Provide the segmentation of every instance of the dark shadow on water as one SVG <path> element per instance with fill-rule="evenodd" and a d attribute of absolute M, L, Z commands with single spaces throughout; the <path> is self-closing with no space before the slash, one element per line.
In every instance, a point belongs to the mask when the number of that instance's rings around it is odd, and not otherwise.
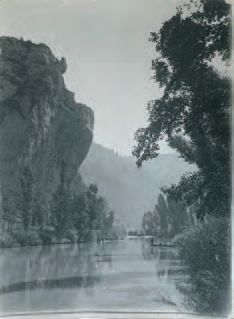
<path fill-rule="evenodd" d="M 62 245 L 42 247 L 27 247 L 4 250 L 0 256 L 0 276 L 1 280 L 0 289 L 0 295 L 28 290 L 51 289 L 64 289 L 93 287 L 100 282 L 105 270 L 112 267 L 112 250 L 108 247 L 90 243 L 91 244 Z"/>
<path fill-rule="evenodd" d="M 96 276 L 96 277 L 92 276 L 93 277 L 89 276 L 85 277 L 71 277 L 56 279 L 36 280 L 25 282 L 17 282 L 6 286 L 0 287 L 0 295 L 10 293 L 28 290 L 47 289 L 55 289 L 78 288 L 82 287 L 84 288 L 89 287 L 93 287 L 96 283 L 100 282 L 100 278 Z"/>

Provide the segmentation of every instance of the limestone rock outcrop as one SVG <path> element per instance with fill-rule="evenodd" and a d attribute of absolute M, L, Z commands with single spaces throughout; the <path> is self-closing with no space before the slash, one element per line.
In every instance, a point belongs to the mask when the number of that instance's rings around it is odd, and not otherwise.
<path fill-rule="evenodd" d="M 85 105 L 76 102 L 73 93 L 66 89 L 64 82 L 63 75 L 66 70 L 66 62 L 64 58 L 60 60 L 53 55 L 49 47 L 43 44 L 35 44 L 30 41 L 8 37 L 0 37 L 0 180 L 2 195 L 11 196 L 12 206 L 17 205 L 17 200 L 20 196 L 20 180 L 26 167 L 30 173 L 33 181 L 33 192 L 42 197 L 42 201 L 47 202 L 59 184 L 60 173 L 62 162 L 65 166 L 66 183 L 71 183 L 78 169 L 88 152 L 92 140 L 94 120 L 93 111 Z"/>

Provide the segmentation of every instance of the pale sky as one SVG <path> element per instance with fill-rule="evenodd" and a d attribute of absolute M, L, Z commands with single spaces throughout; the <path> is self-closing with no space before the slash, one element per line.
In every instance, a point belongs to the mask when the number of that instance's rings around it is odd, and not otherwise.
<path fill-rule="evenodd" d="M 151 31 L 157 31 L 162 23 L 175 13 L 177 0 L 0 0 L 0 34 L 20 37 L 37 43 L 42 42 L 48 45 L 57 57 L 65 56 L 68 66 L 65 76 L 66 86 L 75 93 L 77 101 L 87 104 L 94 110 L 95 118 L 94 141 L 116 150 L 121 154 L 130 155 L 134 144 L 133 136 L 136 129 L 146 125 L 147 112 L 146 108 L 147 102 L 160 96 L 160 90 L 152 80 L 151 61 L 154 56 L 154 46 L 148 39 Z M 169 152 L 167 145 L 162 143 L 162 152 Z"/>

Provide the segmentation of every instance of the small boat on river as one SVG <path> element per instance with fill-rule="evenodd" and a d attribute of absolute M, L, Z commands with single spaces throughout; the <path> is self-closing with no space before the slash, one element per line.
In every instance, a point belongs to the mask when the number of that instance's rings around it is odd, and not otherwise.
<path fill-rule="evenodd" d="M 172 243 L 166 242 L 168 243 L 163 242 L 165 243 L 161 242 L 155 242 L 153 237 L 151 237 L 150 242 L 151 246 L 154 247 L 175 247 L 176 245 Z"/>

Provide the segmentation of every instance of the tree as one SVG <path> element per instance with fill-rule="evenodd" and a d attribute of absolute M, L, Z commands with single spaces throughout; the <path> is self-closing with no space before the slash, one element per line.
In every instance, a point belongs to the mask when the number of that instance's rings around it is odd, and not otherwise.
<path fill-rule="evenodd" d="M 75 228 L 78 233 L 79 240 L 87 240 L 91 239 L 93 230 L 97 235 L 97 239 L 106 238 L 111 233 L 114 220 L 114 213 L 108 210 L 108 206 L 104 198 L 98 195 L 98 187 L 94 184 L 90 184 L 85 191 L 75 194 L 70 201 L 69 209 L 70 211 L 71 225 Z"/>
<path fill-rule="evenodd" d="M 96 215 L 98 215 L 97 207 L 98 205 L 98 203 L 100 207 L 101 205 L 105 204 L 99 201 L 99 203 L 98 202 L 97 193 L 98 195 L 98 189 L 97 185 L 93 184 L 90 184 L 86 193 L 88 204 L 88 209 L 87 207 L 89 218 L 89 225 L 90 229 L 92 229 L 94 228 L 94 224 L 96 219 Z"/>
<path fill-rule="evenodd" d="M 154 72 L 154 79 L 164 91 L 163 96 L 159 99 L 149 102 L 148 106 L 149 116 L 149 126 L 139 129 L 136 133 L 137 144 L 134 149 L 133 153 L 137 158 L 137 163 L 140 167 L 143 161 L 159 156 L 159 141 L 166 138 L 171 147 L 175 148 L 186 162 L 197 164 L 198 171 L 190 175 L 184 176 L 182 183 L 170 189 L 171 194 L 174 190 L 180 199 L 187 201 L 186 187 L 189 191 L 189 199 L 197 204 L 197 216 L 202 217 L 206 214 L 229 216 L 230 210 L 230 104 L 231 85 L 230 79 L 216 70 L 213 62 L 215 57 L 219 57 L 226 64 L 230 59 L 230 23 L 231 19 L 230 6 L 223 0 L 201 0 L 192 2 L 185 8 L 179 7 L 175 16 L 165 22 L 158 33 L 151 32 L 151 40 L 155 45 L 157 57 L 152 62 L 152 68 Z M 190 193 L 192 184 L 194 191 Z"/>
<path fill-rule="evenodd" d="M 158 215 L 159 225 L 159 237 L 162 238 L 167 238 L 169 235 L 169 220 L 167 204 L 165 197 L 161 194 L 160 194 L 158 198 L 157 204 L 156 204 L 154 213 L 156 214 L 154 215 Z"/>
<path fill-rule="evenodd" d="M 2 218 L 4 223 L 3 224 L 3 230 L 10 232 L 12 231 L 12 228 L 17 219 L 17 208 L 19 200 L 19 194 L 8 189 L 6 189 L 2 188 Z"/>
<path fill-rule="evenodd" d="M 147 213 L 144 213 L 142 221 L 142 229 L 144 234 L 147 235 L 158 235 L 158 230 L 159 224 L 157 222 L 157 217 L 153 212 L 149 211 L 145 212 Z"/>
<path fill-rule="evenodd" d="M 165 199 L 166 203 L 166 211 L 168 223 L 168 237 L 172 238 L 177 235 L 182 233 L 185 229 L 191 226 L 192 226 L 192 222 L 190 214 L 186 209 L 181 201 L 176 201 L 172 199 L 168 194 Z"/>
<path fill-rule="evenodd" d="M 68 209 L 69 195 L 70 197 L 68 185 L 66 181 L 66 166 L 64 162 L 62 160 L 61 164 L 60 175 L 60 182 L 58 187 L 53 197 L 52 208 L 52 223 L 55 228 L 57 237 L 60 238 L 63 236 L 69 225 L 69 213 Z"/>
<path fill-rule="evenodd" d="M 89 235 L 90 230 L 89 227 L 90 221 L 90 217 L 88 211 L 88 203 L 87 199 L 86 194 L 84 191 L 83 193 L 79 193 L 74 195 L 71 201 L 70 207 L 71 211 L 72 219 L 72 225 L 74 228 L 78 233 L 78 240 L 85 240 Z"/>
<path fill-rule="evenodd" d="M 40 192 L 36 192 L 33 202 L 32 217 L 32 226 L 37 228 L 38 229 L 43 230 L 43 229 L 46 225 L 46 224 L 48 217 L 48 213 L 46 208 L 46 204 L 42 194 Z"/>
<path fill-rule="evenodd" d="M 161 193 L 158 198 L 157 202 L 154 208 L 153 212 L 149 211 L 144 214 L 142 221 L 142 227 L 144 234 L 149 235 L 153 235 L 163 239 L 168 238 L 172 238 L 177 235 L 182 233 L 185 228 L 192 225 L 191 219 L 184 206 L 182 202 L 178 202 L 170 198 L 170 196 L 165 194 Z"/>
<path fill-rule="evenodd" d="M 21 208 L 22 216 L 23 230 L 28 231 L 31 226 L 32 218 L 32 202 L 33 182 L 33 178 L 31 168 L 28 166 L 24 166 L 22 174 L 20 179 L 22 194 L 22 199 Z"/>

